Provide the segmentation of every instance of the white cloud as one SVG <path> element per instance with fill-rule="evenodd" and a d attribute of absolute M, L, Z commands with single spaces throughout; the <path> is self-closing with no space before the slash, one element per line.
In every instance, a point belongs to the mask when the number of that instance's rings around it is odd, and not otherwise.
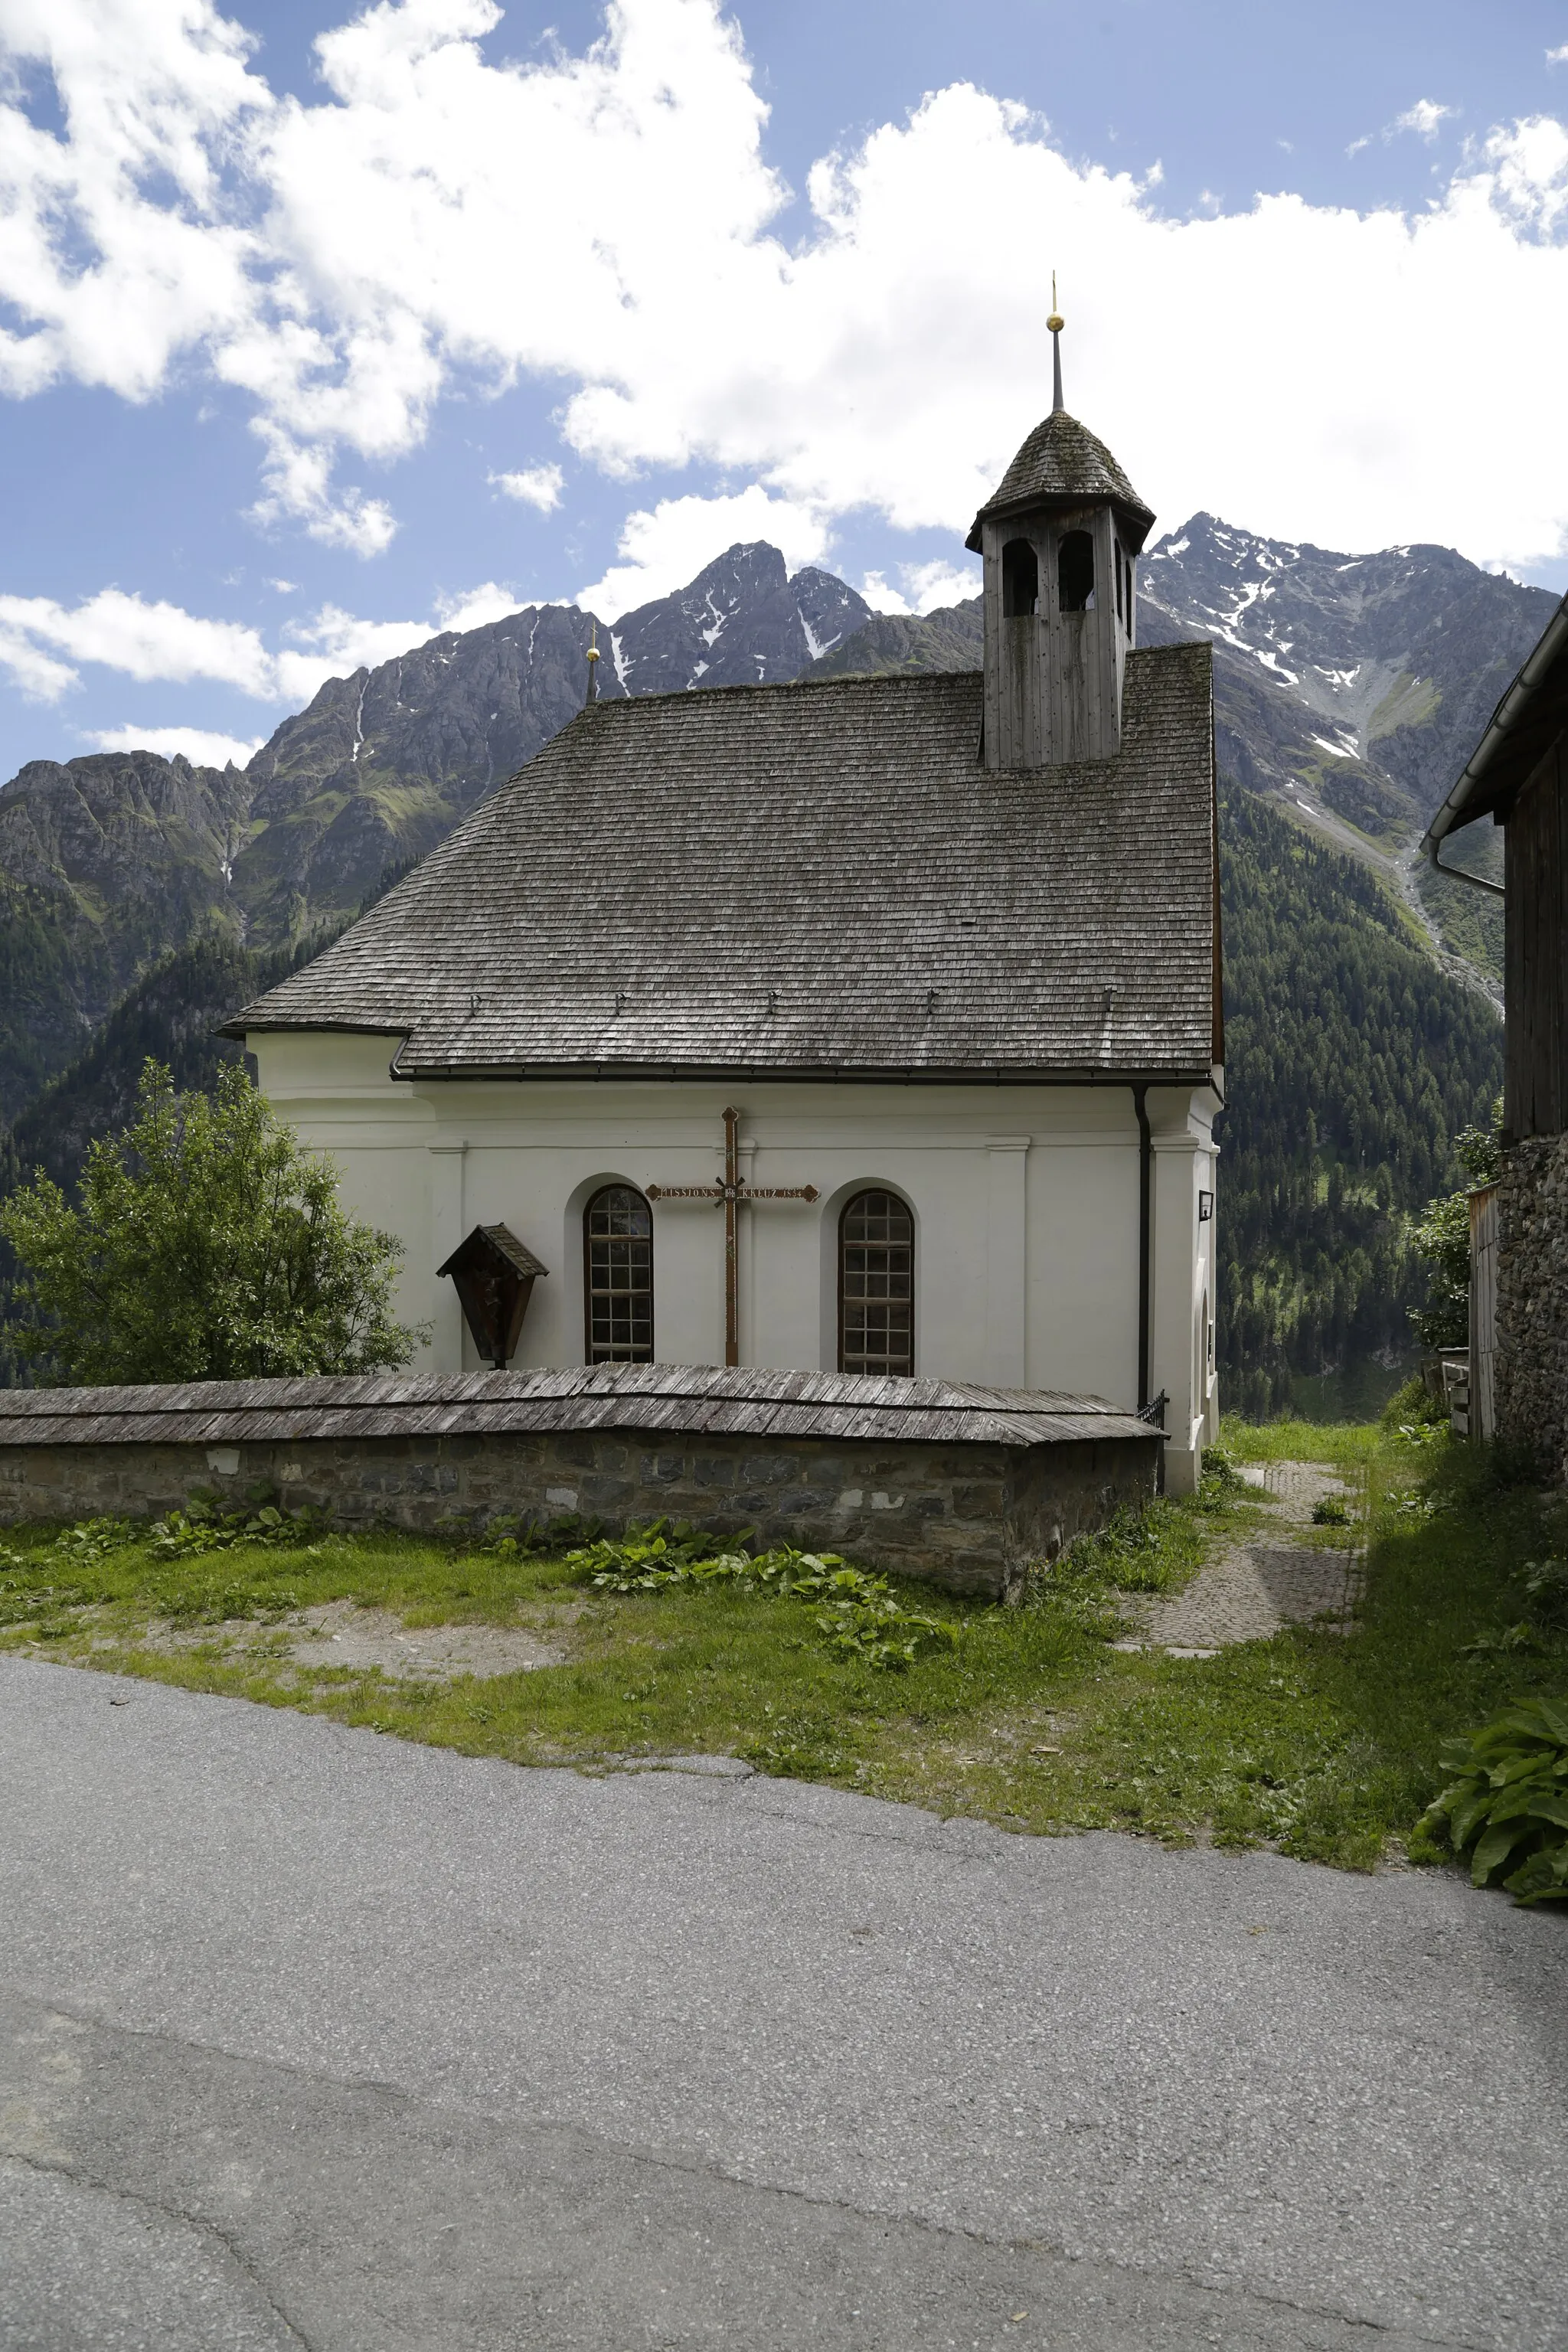
<path fill-rule="evenodd" d="M 24 323 L 0 333 L 0 388 L 25 394 L 63 379 L 108 385 L 134 401 L 155 394 L 178 354 L 235 331 L 255 310 L 249 268 L 260 249 L 227 200 L 224 152 L 247 119 L 272 110 L 271 92 L 245 65 L 250 37 L 203 0 L 2 0 L 0 42 L 16 64 L 51 71 L 66 128 L 58 135 L 33 121 L 21 101 L 19 80 L 0 89 L 0 287 Z"/>
<path fill-rule="evenodd" d="M 1481 150 L 1481 169 L 1495 207 L 1511 216 L 1518 227 L 1535 237 L 1552 237 L 1568 219 L 1568 129 L 1552 117 L 1541 117 L 1514 126 L 1510 131 L 1492 133 Z"/>
<path fill-rule="evenodd" d="M 626 520 L 616 549 L 623 561 L 610 568 L 599 581 L 578 591 L 574 601 L 608 620 L 682 586 L 730 545 L 765 539 L 781 549 L 790 571 L 826 561 L 831 535 L 823 515 L 795 501 L 773 497 L 754 484 L 740 494 L 704 498 L 697 495 L 660 501 L 653 510 L 636 510 Z"/>
<path fill-rule="evenodd" d="M 1412 131 L 1429 143 L 1434 140 L 1442 122 L 1455 115 L 1457 109 L 1424 98 L 1418 100 L 1407 110 L 1396 118 L 1385 136 L 1403 131 Z"/>
<path fill-rule="evenodd" d="M 204 619 L 165 602 L 152 604 L 110 587 L 70 608 L 47 598 L 0 595 L 0 662 L 25 693 L 35 698 L 55 699 L 78 679 L 77 663 L 97 663 L 142 681 L 219 680 L 254 696 L 267 697 L 272 690 L 270 660 L 257 632 L 244 625 Z"/>
<path fill-rule="evenodd" d="M 35 701 L 55 701 L 78 680 L 78 672 L 68 663 L 57 659 L 23 629 L 0 620 L 0 670 L 26 698 Z"/>
<path fill-rule="evenodd" d="M 899 590 L 891 586 L 881 571 L 872 570 L 865 574 L 860 583 L 860 593 L 874 611 L 883 614 L 901 615 L 908 614 L 912 609 L 908 601 Z"/>
<path fill-rule="evenodd" d="M 902 588 L 894 588 L 880 571 L 868 572 L 861 584 L 861 593 L 875 611 L 894 614 L 926 614 L 973 597 L 981 591 L 980 567 L 962 568 L 942 559 L 933 562 L 899 566 Z"/>
<path fill-rule="evenodd" d="M 276 100 L 211 0 L 0 0 L 0 29 L 22 60 L 52 72 L 67 128 L 39 128 L 13 90 L 0 111 L 0 289 L 20 321 L 0 342 L 0 380 L 17 394 L 72 376 L 144 399 L 197 360 L 252 399 L 264 472 L 258 520 L 374 553 L 396 527 L 384 488 L 340 478 L 408 456 L 445 394 L 499 392 L 524 374 L 564 390 L 565 446 L 614 478 L 698 463 L 763 500 L 820 554 L 839 519 L 858 509 L 896 528 L 962 530 L 1044 404 L 1050 370 L 1040 305 L 1018 301 L 1019 243 L 995 223 L 1024 223 L 1063 275 L 1069 403 L 1105 436 L 1167 520 L 1207 505 L 1267 530 L 1358 548 L 1421 537 L 1521 566 L 1552 559 L 1568 527 L 1568 480 L 1549 464 L 1568 351 L 1568 133 L 1549 115 L 1493 129 L 1420 210 L 1361 213 L 1279 194 L 1184 220 L 1159 214 L 1155 182 L 1068 161 L 1026 110 L 960 83 L 815 167 L 794 215 L 762 149 L 765 115 L 735 28 L 712 0 L 616 0 L 588 50 L 492 66 L 480 44 L 500 19 L 492 0 L 382 0 L 320 42 L 321 100 Z M 603 603 L 672 586 L 734 536 L 715 501 L 672 499 L 633 515 Z M 1484 288 L 1489 329 L 1510 358 L 1489 385 L 1487 464 L 1456 465 L 1470 396 L 1457 340 L 1468 291 Z M 36 635 L 10 651 L 47 692 L 56 655 Z M 1451 110 L 1423 97 L 1400 123 L 1430 139 Z M 706 509 L 710 536 L 680 535 Z"/>
<path fill-rule="evenodd" d="M 488 582 L 455 595 L 443 595 L 437 599 L 436 613 L 439 630 L 460 632 L 488 625 L 518 612 L 521 603 L 513 588 L 504 583 Z M 419 643 L 433 633 L 426 625 Z"/>
<path fill-rule="evenodd" d="M 316 541 L 368 558 L 384 552 L 396 532 L 397 521 L 389 504 L 354 488 L 333 488 L 331 478 L 332 458 L 330 444 L 303 446 L 274 417 L 265 415 L 254 420 L 254 428 L 264 447 L 263 491 L 249 510 L 249 519 L 264 530 L 276 530 L 298 521 Z M 232 361 L 233 353 L 218 354 L 220 369 Z"/>
<path fill-rule="evenodd" d="M 1548 65 L 1552 66 L 1568 63 L 1568 45 L 1563 45 L 1557 47 L 1548 49 L 1545 53 L 1545 58 Z"/>
<path fill-rule="evenodd" d="M 144 728 L 128 722 L 115 729 L 90 731 L 86 738 L 102 751 L 146 750 L 170 759 L 182 756 L 194 764 L 222 768 L 230 762 L 243 769 L 266 738 L 242 739 L 195 728 L 181 726 Z"/>
<path fill-rule="evenodd" d="M 972 598 L 981 591 L 981 573 L 978 562 L 967 567 L 958 567 L 943 560 L 901 567 L 901 574 L 915 612 L 923 614 Z"/>
<path fill-rule="evenodd" d="M 533 506 L 542 513 L 549 513 L 560 505 L 564 481 L 563 472 L 557 464 L 546 464 L 517 471 L 491 473 L 488 478 L 491 485 L 510 499 Z"/>
<path fill-rule="evenodd" d="M 270 650 L 259 632 L 244 624 L 202 618 L 169 603 L 149 603 L 111 587 L 69 608 L 49 599 L 0 595 L 0 669 L 28 698 L 55 701 L 80 681 L 79 665 L 95 665 L 143 682 L 187 683 L 199 678 L 225 684 L 258 701 L 273 703 L 307 700 L 325 679 L 393 658 L 447 630 L 475 629 L 518 609 L 516 594 L 503 583 L 489 582 L 437 601 L 433 615 L 404 621 L 365 621 L 335 605 L 324 605 L 312 620 L 284 623 L 282 647 Z M 106 749 L 129 748 L 132 737 L 148 748 L 165 748 L 143 733 L 121 728 L 96 740 Z M 189 733 L 217 743 L 239 740 L 174 728 L 159 730 L 169 740 Z"/>

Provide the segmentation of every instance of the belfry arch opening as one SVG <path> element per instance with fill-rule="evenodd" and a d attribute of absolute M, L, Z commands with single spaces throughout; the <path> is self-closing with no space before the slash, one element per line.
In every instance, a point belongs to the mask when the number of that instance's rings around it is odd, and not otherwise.
<path fill-rule="evenodd" d="M 1095 609 L 1095 564 L 1093 541 L 1088 530 L 1075 530 L 1064 533 L 1059 543 L 1058 557 L 1058 605 L 1062 613 L 1081 612 Z"/>
<path fill-rule="evenodd" d="M 1002 551 L 1003 616 L 1009 618 L 1033 615 L 1038 612 L 1039 581 L 1037 558 L 1033 545 L 1026 540 L 1015 539 L 1005 545 Z"/>

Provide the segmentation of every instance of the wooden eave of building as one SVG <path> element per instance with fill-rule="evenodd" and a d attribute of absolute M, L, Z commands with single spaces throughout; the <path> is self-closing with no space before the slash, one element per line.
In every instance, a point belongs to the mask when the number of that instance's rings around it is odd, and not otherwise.
<path fill-rule="evenodd" d="M 1214 1065 L 1101 1066 L 934 1065 L 862 1066 L 854 1064 L 744 1063 L 685 1064 L 671 1061 L 499 1063 L 490 1066 L 457 1063 L 445 1067 L 423 1062 L 416 1070 L 399 1069 L 395 1056 L 389 1075 L 408 1083 L 463 1080 L 501 1084 L 576 1080 L 719 1084 L 792 1083 L 1069 1087 L 1147 1086 L 1181 1087 L 1210 1084 Z M 245 1034 L 266 1034 L 255 1027 Z"/>

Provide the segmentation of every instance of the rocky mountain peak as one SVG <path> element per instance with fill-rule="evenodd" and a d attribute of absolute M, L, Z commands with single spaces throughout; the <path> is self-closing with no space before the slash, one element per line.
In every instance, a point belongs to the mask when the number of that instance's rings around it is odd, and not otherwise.
<path fill-rule="evenodd" d="M 765 541 L 734 545 L 702 571 L 686 590 L 626 614 L 609 631 L 615 677 L 605 687 L 626 694 L 787 681 L 871 617 L 870 606 L 841 580 L 811 566 L 789 577 L 782 552 Z"/>
<path fill-rule="evenodd" d="M 1557 601 L 1548 593 L 1484 571 L 1451 549 L 1412 543 L 1356 555 L 1267 538 L 1200 511 L 1149 551 L 1139 566 L 1140 593 L 1184 634 L 1204 634 L 1279 688 L 1304 717 L 1324 723 L 1308 730 L 1308 740 L 1328 756 L 1378 763 L 1413 797 L 1415 814 L 1426 814 L 1451 782 L 1456 751 L 1477 739 L 1500 693 L 1542 630 Z"/>

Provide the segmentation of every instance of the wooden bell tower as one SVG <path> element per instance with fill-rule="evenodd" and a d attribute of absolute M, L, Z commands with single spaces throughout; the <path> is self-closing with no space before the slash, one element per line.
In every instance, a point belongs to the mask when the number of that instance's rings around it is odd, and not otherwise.
<path fill-rule="evenodd" d="M 1121 749 L 1122 684 L 1126 654 L 1136 644 L 1135 563 L 1154 519 L 1109 450 L 1064 409 L 1059 338 L 1064 320 L 1052 310 L 1054 409 L 1026 440 L 992 499 L 980 510 L 965 545 L 984 560 L 984 765 L 992 768 L 1035 767 L 1112 758 Z"/>

